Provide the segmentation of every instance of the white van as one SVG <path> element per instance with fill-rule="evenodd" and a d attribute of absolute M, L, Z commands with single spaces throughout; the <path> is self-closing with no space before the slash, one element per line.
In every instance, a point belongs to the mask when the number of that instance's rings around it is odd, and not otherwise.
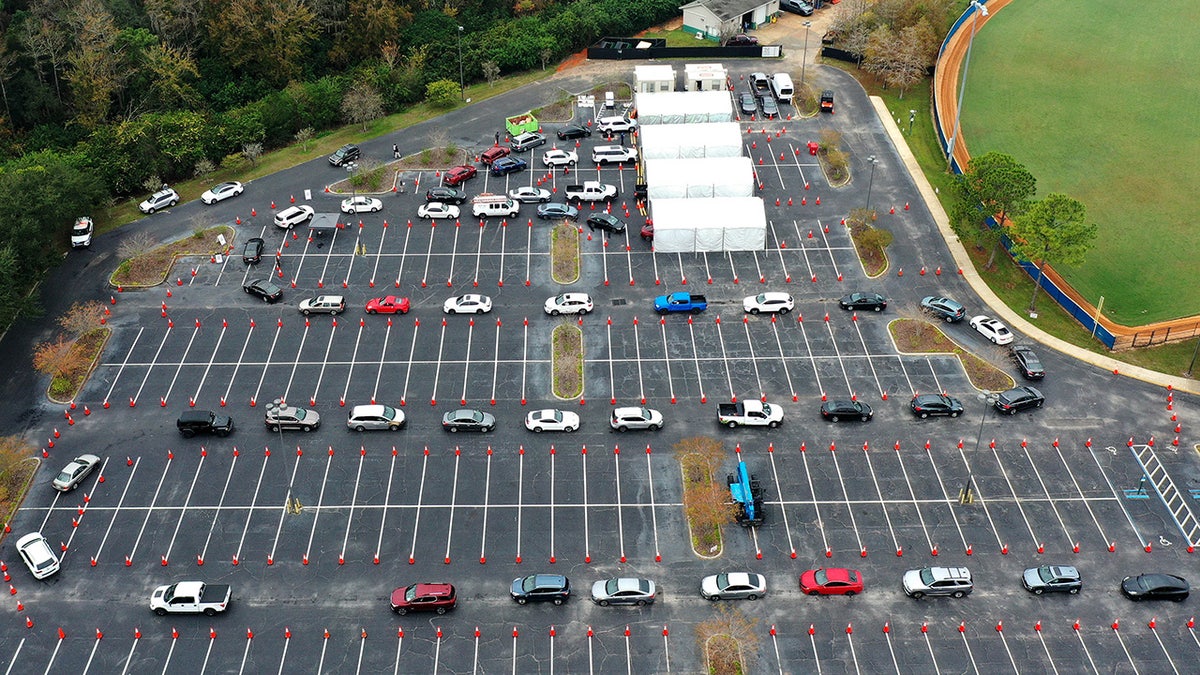
<path fill-rule="evenodd" d="M 791 104 L 794 96 L 794 89 L 792 81 L 789 75 L 785 73 L 776 73 L 772 76 L 771 83 L 771 87 L 777 99 L 781 102 Z"/>
<path fill-rule="evenodd" d="M 519 206 L 517 202 L 505 195 L 487 194 L 482 194 L 472 199 L 472 208 L 474 216 L 483 218 L 496 216 L 513 217 L 519 212 Z"/>

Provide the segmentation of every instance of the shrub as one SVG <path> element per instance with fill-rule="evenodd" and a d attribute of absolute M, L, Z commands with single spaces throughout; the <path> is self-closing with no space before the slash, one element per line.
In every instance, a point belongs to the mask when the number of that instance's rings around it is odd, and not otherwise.
<path fill-rule="evenodd" d="M 437 108 L 449 108 L 454 106 L 461 98 L 462 94 L 459 85 L 451 80 L 443 79 L 428 83 L 426 86 L 426 102 L 430 105 Z"/>

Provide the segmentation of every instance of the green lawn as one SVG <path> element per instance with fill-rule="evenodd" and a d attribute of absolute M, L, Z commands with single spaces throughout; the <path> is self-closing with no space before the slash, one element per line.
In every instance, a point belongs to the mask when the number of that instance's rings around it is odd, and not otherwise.
<path fill-rule="evenodd" d="M 1119 323 L 1134 325 L 1200 313 L 1200 294 L 1178 291 L 1200 284 L 1200 269 L 1190 259 L 1200 247 L 1200 232 L 1193 224 L 1195 176 L 1200 175 L 1200 33 L 1200 23 L 1180 6 L 1138 5 L 1112 0 L 1026 0 L 1012 3 L 994 15 L 975 39 L 962 115 L 962 133 L 973 156 L 993 150 L 1012 154 L 1038 177 L 1039 194 L 1062 191 L 1084 202 L 1101 235 L 1084 266 L 1060 270 L 1082 295 L 1095 304 L 1103 294 L 1105 314 Z"/>

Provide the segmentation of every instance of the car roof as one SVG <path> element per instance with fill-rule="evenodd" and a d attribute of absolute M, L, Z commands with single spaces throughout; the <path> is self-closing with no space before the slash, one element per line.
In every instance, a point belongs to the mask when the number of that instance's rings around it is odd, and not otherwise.
<path fill-rule="evenodd" d="M 742 572 L 731 572 L 725 574 L 730 585 L 757 585 L 761 583 L 762 579 L 761 575 Z"/>
<path fill-rule="evenodd" d="M 636 590 L 642 590 L 643 583 L 649 584 L 648 580 L 644 580 L 639 578 L 616 578 L 618 592 L 619 591 Z"/>
<path fill-rule="evenodd" d="M 567 579 L 564 575 L 546 574 L 533 574 L 535 586 L 543 588 L 550 587 L 561 588 L 567 584 Z"/>
<path fill-rule="evenodd" d="M 1053 575 L 1060 577 L 1080 578 L 1080 575 L 1076 567 L 1070 566 L 1047 565 Z"/>
<path fill-rule="evenodd" d="M 586 301 L 590 299 L 587 293 L 572 292 L 560 294 L 566 301 Z"/>
<path fill-rule="evenodd" d="M 416 583 L 414 589 L 417 595 L 424 596 L 447 597 L 454 594 L 454 585 L 447 583 L 439 582 L 437 583 Z"/>
<path fill-rule="evenodd" d="M 385 405 L 370 404 L 368 405 L 357 405 L 353 407 L 350 413 L 350 417 L 371 416 L 383 416 L 385 409 Z"/>

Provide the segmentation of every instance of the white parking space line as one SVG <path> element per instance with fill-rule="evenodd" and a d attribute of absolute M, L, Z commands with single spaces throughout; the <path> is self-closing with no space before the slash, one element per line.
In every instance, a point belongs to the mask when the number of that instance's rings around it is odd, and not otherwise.
<path fill-rule="evenodd" d="M 833 253 L 833 247 L 828 238 L 829 229 L 828 225 L 823 225 L 818 218 L 818 224 L 825 250 L 829 253 L 830 259 L 836 275 L 837 281 L 842 282 L 843 276 L 841 272 L 838 268 L 836 258 Z"/>
<path fill-rule="evenodd" d="M 362 255 L 365 256 L 365 246 L 362 242 L 363 232 L 363 221 L 359 219 L 358 228 L 355 233 L 355 239 L 353 247 L 354 254 L 350 256 L 349 262 L 346 273 L 343 279 L 342 287 L 346 289 L 355 263 L 360 256 L 360 250 Z M 330 252 L 332 254 L 332 245 Z"/>
<path fill-rule="evenodd" d="M 144 519 L 130 551 L 125 557 L 126 566 L 130 566 L 135 556 L 136 551 L 145 530 L 148 520 L 153 512 L 163 485 L 173 464 L 173 453 L 168 451 L 168 459 L 166 465 L 163 470 L 153 495 L 149 506 L 146 511 Z"/>
<path fill-rule="evenodd" d="M 1130 525 L 1142 548 L 1145 549 L 1149 544 L 1138 529 L 1129 512 L 1126 508 L 1124 504 L 1100 462 L 1091 448 L 1091 439 L 1089 439 L 1085 445 L 1109 487 L 1115 501 L 1122 511 Z M 1115 541 L 1109 541 L 1110 552 L 1115 546 Z M 1115 456 L 1116 452 L 1115 448 L 1109 447 L 1108 450 Z"/>
<path fill-rule="evenodd" d="M 623 564 L 627 562 L 625 541 L 624 536 L 620 470 L 620 453 L 619 446 L 614 445 L 613 453 L 614 461 L 614 480 L 616 499 L 616 510 L 618 521 L 618 526 L 619 546 L 620 556 L 619 561 Z"/>
<path fill-rule="evenodd" d="M 797 311 L 797 324 L 800 328 L 807 353 L 808 353 L 808 358 L 813 369 L 813 373 L 817 388 L 821 393 L 823 400 L 826 395 L 826 390 L 822 382 L 814 353 L 803 321 L 803 317 L 801 313 Z"/>
<path fill-rule="evenodd" d="M 271 346 L 267 356 L 263 363 L 263 368 L 254 393 L 251 398 L 251 406 L 255 405 L 265 379 L 275 349 L 282 329 L 282 320 L 277 318 L 277 329 L 272 339 Z M 285 398 L 288 393 L 285 391 Z"/>
<path fill-rule="evenodd" d="M 67 548 L 60 555 L 60 562 L 65 561 L 68 552 L 73 550 L 73 540 L 78 531 L 79 526 L 91 503 L 91 498 L 95 493 L 108 462 L 107 456 L 100 466 L 92 485 L 92 490 L 84 492 L 84 501 L 76 510 L 76 514 L 72 521 L 72 526 L 71 533 L 65 543 Z M 45 520 L 42 525 L 39 531 L 45 531 Z M 55 500 L 57 503 L 57 495 Z"/>
<path fill-rule="evenodd" d="M 360 445 L 359 461 L 348 511 L 347 520 L 341 551 L 338 558 L 339 566 L 345 563 L 348 541 L 353 523 L 355 510 L 357 503 L 357 497 L 361 483 L 361 479 L 363 466 L 366 460 L 366 448 Z"/>
<path fill-rule="evenodd" d="M 380 563 L 380 558 L 382 546 L 382 542 L 386 528 L 387 515 L 390 508 L 390 498 L 392 487 L 397 456 L 398 452 L 396 447 L 392 446 L 389 467 L 387 486 L 384 493 L 384 501 L 381 515 L 381 519 L 375 552 L 373 558 L 373 563 L 377 565 Z M 490 475 L 490 459 L 491 451 L 489 447 L 488 453 L 489 459 L 489 477 Z M 486 527 L 486 499 L 485 501 L 485 529 Z"/>
<path fill-rule="evenodd" d="M 915 493 L 914 489 L 903 460 L 903 456 L 900 450 L 900 442 L 897 440 L 894 445 L 895 455 L 900 467 L 902 475 L 908 488 L 910 499 L 918 518 L 923 533 L 926 539 L 927 545 L 932 554 L 936 555 L 936 548 L 931 538 L 917 499 Z M 902 555 L 902 549 L 897 548 L 897 556 Z"/>
<path fill-rule="evenodd" d="M 676 260 L 678 268 L 680 272 L 680 282 L 683 286 L 687 284 L 687 279 L 682 259 L 682 253 L 676 252 Z"/>
<path fill-rule="evenodd" d="M 458 485 L 461 451 L 457 445 L 454 450 L 454 467 L 452 479 L 452 486 L 450 498 L 448 519 L 447 523 L 446 546 L 443 563 L 447 565 L 451 563 L 451 559 L 450 552 L 454 527 L 454 519 Z"/>
<path fill-rule="evenodd" d="M 532 236 L 534 229 L 532 219 L 528 219 L 527 226 L 527 232 L 526 253 L 525 258 L 526 262 L 525 283 L 526 287 L 529 287 L 531 283 L 531 272 L 532 242 Z M 500 282 L 501 286 L 503 282 L 503 276 L 501 276 Z"/>
<path fill-rule="evenodd" d="M 827 558 L 832 557 L 832 550 L 829 544 L 820 510 L 819 504 L 815 494 L 815 489 L 811 471 L 808 465 L 806 446 L 802 441 L 800 448 L 800 456 L 804 465 L 805 476 L 809 486 L 810 491 L 811 505 L 814 507 L 815 517 L 814 521 L 821 535 L 822 543 Z"/>
<path fill-rule="evenodd" d="M 667 376 L 666 380 L 669 388 L 670 400 L 672 404 L 676 404 L 676 395 L 674 389 L 673 378 L 671 374 L 669 351 L 666 334 L 665 323 L 665 317 L 660 317 L 659 321 L 663 347 L 663 362 L 666 368 Z M 610 380 L 611 378 L 611 360 L 610 362 Z"/>
<path fill-rule="evenodd" d="M 1054 675 L 1058 675 L 1058 670 L 1054 663 L 1053 657 L 1042 633 L 1040 620 L 1035 625 L 1035 634 L 1046 656 L 1047 663 Z"/>
<path fill-rule="evenodd" d="M 974 550 L 966 538 L 945 485 L 938 468 L 938 463 L 932 456 L 930 442 L 926 441 L 925 447 L 926 457 L 937 481 L 945 504 L 957 531 L 965 551 L 969 554 Z M 939 547 L 935 542 L 931 547 L 931 554 L 936 555 Z M 908 480 L 908 475 L 905 469 L 906 482 Z M 911 492 L 911 481 L 909 481 L 910 491 Z M 901 464 L 903 470 L 903 462 L 901 458 Z M 961 440 L 960 442 L 960 453 L 961 451 Z"/>
<path fill-rule="evenodd" d="M 727 353 L 721 325 L 721 319 L 719 315 L 715 319 L 718 341 L 721 347 L 721 360 L 725 373 L 726 379 L 731 401 L 736 402 L 737 398 L 736 391 L 733 386 Z"/>
<path fill-rule="evenodd" d="M 44 532 L 46 529 L 46 525 L 51 515 L 54 513 L 59 501 L 66 494 L 56 490 L 51 503 L 46 509 L 42 522 L 38 530 L 40 532 Z"/>
<path fill-rule="evenodd" d="M 164 407 L 174 388 L 184 364 L 188 359 L 192 347 L 199 332 L 201 324 L 197 318 L 193 332 L 189 338 L 183 354 L 178 360 L 175 371 L 165 393 L 160 399 L 160 405 Z"/>
<path fill-rule="evenodd" d="M 1099 674 L 1100 672 L 1081 632 L 1078 618 L 1073 625 L 1073 630 L 1092 668 L 1093 672 Z"/>
<path fill-rule="evenodd" d="M 491 406 L 496 404 L 496 389 L 498 381 L 498 371 L 500 350 L 499 343 L 502 324 L 501 320 L 497 318 L 494 344 L 493 351 L 493 365 L 490 402 Z M 582 327 L 582 319 L 580 319 L 580 324 Z M 465 386 L 464 388 L 464 401 L 465 399 Z"/>
<path fill-rule="evenodd" d="M 942 671 L 937 661 L 936 653 L 933 647 L 927 631 L 927 622 L 923 622 L 920 629 L 922 639 L 924 640 L 925 644 L 933 665 L 933 672 L 937 673 L 941 673 Z"/>
<path fill-rule="evenodd" d="M 201 450 L 201 456 L 185 497 L 185 501 L 179 512 L 179 516 L 173 533 L 168 543 L 166 552 L 162 554 L 161 560 L 164 567 L 168 564 L 178 534 L 194 493 L 196 484 L 201 473 L 207 457 L 207 451 L 202 445 Z"/>
<path fill-rule="evenodd" d="M 1153 635 L 1161 650 L 1163 655 L 1171 666 L 1173 672 L 1177 675 L 1179 674 L 1179 670 L 1171 656 L 1170 650 L 1168 650 L 1158 633 L 1156 627 L 1156 620 L 1152 619 L 1148 624 L 1151 634 Z"/>
<path fill-rule="evenodd" d="M 481 565 L 486 563 L 486 543 L 487 535 L 488 513 L 490 498 L 490 479 L 492 467 L 492 460 L 493 450 L 489 444 L 486 451 L 486 455 L 485 488 L 483 501 L 482 514 L 480 553 L 479 561 Z M 382 530 L 381 537 L 380 544 L 382 539 Z"/>
<path fill-rule="evenodd" d="M 421 509 L 425 487 L 429 454 L 429 450 L 427 446 L 423 449 L 423 456 L 420 483 L 414 515 L 412 540 L 410 546 L 409 565 L 415 564 L 415 554 L 417 538 L 419 530 L 419 524 Z"/>
<path fill-rule="evenodd" d="M 762 381 L 758 366 L 758 360 L 754 351 L 754 341 L 750 333 L 748 317 L 743 316 L 743 326 L 746 339 L 747 348 L 750 353 L 750 359 L 754 372 L 760 399 L 765 401 L 767 397 L 764 389 L 762 385 Z"/>
<path fill-rule="evenodd" d="M 640 349 L 640 340 L 638 334 L 639 321 L 636 315 L 633 320 L 633 326 L 635 354 L 637 370 L 639 391 L 639 399 L 643 406 L 646 402 L 642 363 L 642 359 Z"/>
<path fill-rule="evenodd" d="M 329 358 L 337 332 L 338 326 L 338 322 L 336 316 L 332 320 L 332 327 L 328 339 L 325 353 L 322 359 L 313 392 L 309 399 L 309 404 L 315 406 L 320 387 L 323 381 L 324 373 L 328 364 Z M 308 320 L 306 318 L 306 331 L 309 326 Z"/>
<path fill-rule="evenodd" d="M 459 235 L 461 228 L 461 221 L 455 221 L 450 258 L 447 268 L 448 272 L 446 283 L 446 287 L 452 287 L 454 273 L 455 261 L 458 254 L 457 249 Z"/>
<path fill-rule="evenodd" d="M 469 326 L 467 334 L 466 349 L 463 367 L 463 379 L 460 400 L 460 404 L 465 406 L 467 402 L 466 395 L 469 383 L 470 376 L 471 356 L 471 347 L 473 343 L 473 336 L 476 319 L 472 318 L 468 320 Z"/>
<path fill-rule="evenodd" d="M 879 380 L 878 374 L 871 358 L 871 353 L 862 332 L 858 322 L 857 312 L 853 312 L 851 321 L 859 338 L 866 361 L 871 371 L 877 390 L 880 394 L 883 400 L 886 400 L 887 394 Z"/>
<path fill-rule="evenodd" d="M 770 326 L 776 342 L 779 353 L 779 362 L 783 367 L 786 380 L 791 394 L 791 398 L 793 402 L 798 402 L 798 394 L 791 377 L 790 370 L 787 363 L 787 358 L 783 349 L 778 327 L 777 316 L 773 313 L 770 319 Z"/>
<path fill-rule="evenodd" d="M 610 315 L 606 322 L 606 340 L 605 342 L 609 375 L 608 380 L 610 384 L 610 405 L 616 405 L 616 391 L 615 393 L 616 380 L 614 372 L 614 361 L 611 348 L 613 343 L 611 334 L 612 330 L 612 319 Z"/>
<path fill-rule="evenodd" d="M 965 622 L 960 622 L 958 631 L 967 655 L 973 669 L 977 675 L 979 675 L 980 671 L 973 652 L 970 646 L 965 629 Z"/>
<path fill-rule="evenodd" d="M 307 565 L 310 559 L 310 555 L 320 514 L 322 510 L 324 493 L 328 482 L 328 478 L 334 455 L 333 447 L 329 446 L 327 453 L 327 460 L 318 495 L 318 499 L 310 532 L 308 543 L 302 557 L 302 564 Z"/>
<path fill-rule="evenodd" d="M 436 405 L 438 386 L 440 379 L 440 370 L 444 347 L 444 342 L 447 330 L 447 319 L 443 318 L 441 324 L 441 332 L 439 338 L 437 361 L 435 365 L 435 372 L 432 385 L 431 399 L 431 405 Z"/>
<path fill-rule="evenodd" d="M 401 279 L 403 272 L 404 263 L 408 256 L 407 251 L 412 231 L 412 221 L 408 219 L 405 231 L 405 236 L 396 277 L 394 282 L 395 288 L 399 289 L 401 284 Z M 429 260 L 427 256 L 426 263 L 428 264 Z"/>
<path fill-rule="evenodd" d="M 1055 503 L 1055 499 L 1051 495 L 1042 476 L 1027 447 L 1027 442 L 1023 439 L 1020 444 L 1022 451 L 1041 486 L 1047 502 L 1050 506 L 1059 523 L 1062 530 L 1067 539 L 1067 545 L 1073 547 L 1074 552 L 1078 553 L 1078 541 L 1074 539 Z M 1044 542 L 1036 542 L 1039 554 L 1044 552 Z M 1057 440 L 1053 442 L 1057 446 Z"/>
<path fill-rule="evenodd" d="M 863 446 L 863 455 L 865 460 L 879 499 L 879 504 L 883 513 L 889 533 L 893 540 L 894 549 L 898 555 L 902 552 L 903 548 L 899 541 L 892 523 L 873 464 L 871 459 L 868 442 L 864 441 Z"/>
<path fill-rule="evenodd" d="M 1003 632 L 1002 621 L 999 621 L 996 625 L 996 632 L 999 637 L 1015 673 L 1019 674 L 1021 669 L 1015 658 L 1007 639 Z"/>
<path fill-rule="evenodd" d="M 480 266 L 484 248 L 483 239 L 485 219 L 480 219 L 478 230 L 476 258 L 472 282 L 473 287 L 478 287 Z M 505 225 L 506 221 L 502 221 L 501 226 L 501 232 L 502 236 L 500 250 L 500 269 L 503 270 L 503 255 L 504 251 L 503 242 L 503 236 L 506 229 Z"/>
<path fill-rule="evenodd" d="M 780 240 L 775 230 L 774 221 L 768 220 L 768 224 L 771 229 L 772 237 L 776 243 L 776 252 L 779 258 L 780 267 L 785 277 L 785 283 L 791 283 L 792 279 L 791 275 L 788 271 L 787 265 L 782 251 L 786 248 L 786 241 Z M 760 275 L 760 283 L 766 281 Z"/>
<path fill-rule="evenodd" d="M 425 264 L 423 273 L 420 284 L 422 288 L 426 288 L 430 263 L 434 261 L 433 251 L 433 247 L 435 236 L 437 229 L 437 222 L 433 219 L 430 226 L 430 234 L 427 251 L 425 258 Z M 451 263 L 448 268 L 452 270 L 452 266 L 453 257 L 451 257 Z"/>
<path fill-rule="evenodd" d="M 710 286 L 713 282 L 712 274 L 710 270 L 708 261 L 707 252 L 702 252 L 701 254 L 707 282 Z"/>
<path fill-rule="evenodd" d="M 1017 494 L 1014 486 L 1004 466 L 1000 456 L 995 447 L 995 440 L 993 439 L 989 444 L 991 452 L 995 460 L 1003 478 L 1010 491 L 1014 503 L 1017 507 L 1030 535 L 1033 545 L 1037 548 L 1045 548 L 1035 532 L 1022 504 L 1022 500 Z M 1002 544 L 1001 551 L 1004 555 L 1008 553 L 1008 547 Z"/>
<path fill-rule="evenodd" d="M 419 319 L 414 319 L 414 326 L 409 355 L 406 365 L 404 384 L 401 391 L 400 405 L 405 405 L 409 388 L 409 384 L 414 358 L 415 348 L 420 326 Z M 387 353 L 387 347 L 388 339 L 392 326 L 392 320 L 389 318 L 383 346 L 380 357 L 380 365 L 376 380 L 375 391 L 377 393 L 379 380 L 381 375 L 384 359 Z M 371 401 L 375 401 L 374 395 Z"/>
<path fill-rule="evenodd" d="M 522 561 L 522 551 L 521 547 L 522 539 L 522 518 L 523 496 L 523 473 L 525 450 L 522 444 L 518 451 L 518 482 L 516 524 L 516 549 L 515 562 L 519 565 Z M 583 512 L 586 514 L 586 507 Z"/>
<path fill-rule="evenodd" d="M 775 458 L 773 442 L 768 445 L 768 456 L 772 472 L 775 487 L 779 495 L 779 504 L 780 510 L 783 520 L 784 530 L 787 537 L 790 554 L 790 558 L 794 560 L 797 556 L 797 552 L 793 540 L 787 515 L 786 502 L 782 493 L 782 485 L 780 481 Z"/>
<path fill-rule="evenodd" d="M 527 372 L 529 360 L 528 359 L 529 333 L 529 322 L 526 316 L 523 321 L 522 341 L 523 339 L 522 350 L 521 373 L 521 393 L 520 397 L 521 405 L 526 405 L 527 399 Z"/>
<path fill-rule="evenodd" d="M 812 661 L 817 670 L 817 675 L 822 675 L 821 661 L 817 646 L 815 639 L 815 625 L 810 624 L 808 631 L 812 653 Z"/>
<path fill-rule="evenodd" d="M 838 482 L 843 493 L 844 503 L 850 519 L 850 523 L 855 535 L 858 544 L 861 557 L 866 557 L 867 551 L 857 524 L 844 476 L 837 455 L 836 445 L 831 442 L 829 448 L 834 467 L 838 477 Z"/>
<path fill-rule="evenodd" d="M 1090 502 L 1085 496 L 1070 466 L 1063 454 L 1061 449 L 1056 443 L 1053 447 L 1058 457 L 1066 470 L 1071 481 L 1080 497 L 1080 502 L 1084 505 L 1092 519 L 1101 538 L 1103 546 L 1112 546 L 1113 542 L 1108 537 L 1090 504 Z M 1075 552 L 1078 552 L 1079 542 L 1075 542 Z"/>
<path fill-rule="evenodd" d="M 295 381 L 296 372 L 300 365 L 301 361 L 300 357 L 304 350 L 305 345 L 310 332 L 310 322 L 306 317 L 304 328 L 301 334 L 301 339 L 296 349 L 295 355 L 292 359 L 291 363 L 291 367 L 281 400 L 281 405 L 285 405 L 286 400 L 290 399 L 290 390 L 292 385 Z M 282 328 L 282 319 L 277 320 L 277 337 Z M 264 377 L 266 373 L 266 368 L 264 365 Z M 273 340 L 272 348 L 275 344 Z"/>
<path fill-rule="evenodd" d="M 146 327 L 139 327 L 121 365 L 113 377 L 113 380 L 103 400 L 103 406 L 107 408 L 109 405 L 109 400 L 115 388 L 120 381 L 121 377 L 128 362 L 141 336 Z M 132 406 L 135 400 L 131 398 L 130 402 Z"/>
<path fill-rule="evenodd" d="M 246 519 L 235 551 L 232 558 L 232 565 L 239 565 L 243 546 L 249 529 L 250 520 L 257 508 L 257 498 L 262 485 L 262 481 L 270 454 L 269 448 L 266 448 L 264 453 L 263 460 L 258 477 L 255 483 L 250 506 L 247 510 Z M 238 451 L 236 447 L 233 450 L 235 459 L 234 463 L 236 466 L 236 459 L 238 455 Z M 230 475 L 232 476 L 233 467 L 231 465 Z M 205 552 L 207 549 L 208 543 L 206 539 Z M 210 529 L 210 539 L 212 530 Z"/>
<path fill-rule="evenodd" d="M 333 252 L 337 239 L 343 228 L 337 228 L 333 230 L 327 250 L 325 254 L 321 272 L 318 281 L 318 288 L 324 288 L 324 283 L 327 276 L 330 261 L 334 257 Z M 303 255 L 307 255 L 308 244 L 314 243 L 313 236 L 310 231 Z M 297 277 L 299 274 L 299 270 L 297 270 Z"/>
<path fill-rule="evenodd" d="M 303 452 L 301 448 L 297 445 L 296 454 L 296 458 L 286 492 L 283 504 L 279 507 L 280 511 L 280 517 L 267 561 L 268 566 L 273 565 L 278 544 L 281 536 L 283 524 L 291 506 L 293 492 L 293 488 Z M 248 513 L 246 526 L 248 529 L 249 523 L 250 515 Z M 264 459 L 263 469 L 265 470 L 266 464 L 266 459 Z M 261 485 L 261 473 L 259 484 Z M 241 548 L 241 544 L 239 544 L 239 552 Z M 269 457 L 269 449 L 267 451 Z"/>
<path fill-rule="evenodd" d="M 212 514 L 212 521 L 209 525 L 209 532 L 204 538 L 204 545 L 200 547 L 200 551 L 196 556 L 196 565 L 200 566 L 204 565 L 204 558 L 209 556 L 209 544 L 212 539 L 212 531 L 216 530 L 217 526 L 217 520 L 221 515 L 221 509 L 224 508 L 224 499 L 229 493 L 229 483 L 233 481 L 233 472 L 238 466 L 238 447 L 235 446 L 233 450 L 233 461 L 229 461 L 229 472 L 226 476 L 226 483 L 221 490 L 221 497 L 217 501 L 217 507 Z"/>
<path fill-rule="evenodd" d="M 1116 637 L 1130 665 L 1133 669 L 1135 674 L 1140 673 L 1135 660 L 1119 630 L 1116 621 L 1112 625 L 1112 633 L 1114 637 Z"/>
<path fill-rule="evenodd" d="M 838 341 L 830 321 L 828 312 L 826 311 L 824 323 L 830 338 L 830 344 L 832 347 L 839 366 L 848 392 L 855 401 L 857 397 L 846 369 L 845 360 L 838 345 Z"/>
<path fill-rule="evenodd" d="M 173 330 L 173 323 L 168 319 L 168 328 L 163 334 L 162 340 L 157 348 L 138 388 L 131 400 L 131 408 L 138 399 L 139 399 L 144 388 L 165 345 Z"/>
<path fill-rule="evenodd" d="M 692 349 L 692 359 L 695 366 L 697 381 L 697 385 L 699 390 L 701 404 L 706 403 L 706 396 L 702 377 L 699 363 L 700 363 L 696 344 L 694 324 L 692 316 L 688 316 L 687 322 Z"/>
<path fill-rule="evenodd" d="M 212 352 L 209 357 L 198 383 L 194 394 L 189 398 L 189 405 L 194 405 L 199 396 L 218 351 L 225 335 L 228 329 L 228 323 L 223 318 L 222 326 Z"/>
<path fill-rule="evenodd" d="M 233 385 L 237 380 L 237 374 L 244 360 L 245 353 L 248 347 L 252 342 L 251 338 L 255 329 L 255 323 L 252 319 L 250 322 L 250 328 L 243 340 L 243 344 L 237 360 L 234 365 L 234 369 L 232 374 L 229 378 L 226 388 L 220 399 L 221 406 L 224 407 Z"/>
<path fill-rule="evenodd" d="M 100 645 L 102 636 L 98 628 L 97 631 L 96 638 L 89 653 L 88 658 L 82 671 L 82 675 L 87 675 L 94 660 Z"/>
<path fill-rule="evenodd" d="M 95 566 L 110 534 L 116 518 L 122 507 L 129 488 L 131 486 L 138 467 L 140 464 L 140 457 L 136 460 L 130 460 L 132 468 L 127 482 L 121 493 L 117 506 L 112 511 L 112 516 L 98 547 L 96 551 L 91 557 L 91 565 Z"/>
<path fill-rule="evenodd" d="M 385 218 L 380 234 L 379 243 L 376 250 L 375 259 L 368 285 L 371 289 L 375 287 L 375 283 L 378 273 L 379 265 L 382 259 L 382 253 L 384 244 L 389 228 L 389 224 Z"/>
<path fill-rule="evenodd" d="M 582 510 L 584 525 L 584 543 L 585 563 L 591 564 L 590 532 L 589 505 L 588 498 L 588 488 L 589 482 L 587 478 L 587 449 L 585 444 L 581 449 L 582 478 L 583 496 Z M 552 460 L 551 470 L 553 479 L 554 464 Z M 552 480 L 551 491 L 551 496 L 553 500 L 553 482 Z M 552 523 L 554 512 L 552 507 L 551 512 Z M 553 535 L 553 526 L 551 530 Z"/>
<path fill-rule="evenodd" d="M 739 275 L 737 271 L 734 259 L 733 260 L 732 252 L 726 252 L 726 257 L 729 263 L 730 272 L 733 284 L 739 284 Z"/>
<path fill-rule="evenodd" d="M 358 363 L 357 355 L 362 339 L 365 328 L 365 319 L 360 317 L 360 322 L 359 329 L 356 334 L 353 348 L 351 352 L 351 357 L 346 377 L 344 388 L 339 400 L 341 406 L 345 405 L 348 390 L 352 377 L 354 368 Z M 316 394 L 314 389 L 313 399 L 315 399 Z"/>
<path fill-rule="evenodd" d="M 962 445 L 961 439 L 958 444 L 958 451 L 968 476 L 967 489 L 972 490 L 983 509 L 991 530 L 996 538 L 999 548 L 1003 551 L 1007 551 L 1007 544 L 1002 540 L 999 532 L 991 515 L 988 503 L 979 487 L 978 481 L 974 480 L 973 470 L 968 461 Z M 965 552 L 972 554 L 972 549 L 969 544 Z"/>

